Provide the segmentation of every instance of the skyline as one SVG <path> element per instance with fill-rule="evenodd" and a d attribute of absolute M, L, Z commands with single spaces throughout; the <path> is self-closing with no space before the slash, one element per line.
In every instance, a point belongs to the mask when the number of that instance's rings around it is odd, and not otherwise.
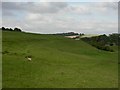
<path fill-rule="evenodd" d="M 37 33 L 49 34 L 56 33 L 73 32 L 91 34 L 102 34 L 117 33 L 118 31 L 118 3 L 116 2 L 73 2 L 2 2 L 2 26 L 4 27 L 13 28 L 17 27 L 22 29 L 23 31 Z"/>

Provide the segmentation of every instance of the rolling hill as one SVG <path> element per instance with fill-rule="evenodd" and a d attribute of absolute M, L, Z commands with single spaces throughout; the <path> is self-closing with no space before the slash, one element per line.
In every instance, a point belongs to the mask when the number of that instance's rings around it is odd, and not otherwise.
<path fill-rule="evenodd" d="M 116 48 L 114 52 L 110 52 L 99 50 L 82 41 L 83 40 L 77 40 L 66 38 L 62 36 L 57 35 L 37 34 L 28 33 L 22 32 L 17 32 L 3 31 L 2 45 L 3 45 L 2 51 L 3 59 L 2 63 L 3 71 L 3 88 L 117 88 L 118 84 L 118 52 Z M 27 56 L 31 56 L 32 57 L 32 61 L 28 61 L 25 57 Z"/>

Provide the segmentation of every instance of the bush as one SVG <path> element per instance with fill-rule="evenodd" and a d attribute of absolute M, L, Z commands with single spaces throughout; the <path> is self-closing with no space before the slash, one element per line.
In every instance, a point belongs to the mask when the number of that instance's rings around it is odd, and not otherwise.
<path fill-rule="evenodd" d="M 97 48 L 101 50 L 107 51 L 114 52 L 109 46 L 103 46 L 97 45 L 99 46 L 94 46 Z"/>
<path fill-rule="evenodd" d="M 110 42 L 110 46 L 113 46 L 115 44 L 111 43 Z"/>
<path fill-rule="evenodd" d="M 3 28 L 2 26 L 2 30 L 5 30 L 4 26 Z"/>
<path fill-rule="evenodd" d="M 113 42 L 110 42 L 110 38 L 104 34 L 104 35 L 100 35 L 100 36 L 89 37 L 89 38 L 87 37 L 80 39 L 97 48 L 98 49 L 106 51 L 115 52 L 109 47 L 114 45 Z M 108 45 L 108 44 L 110 44 Z M 109 46 L 109 45 L 111 45 Z"/>
<path fill-rule="evenodd" d="M 21 29 L 17 28 L 14 28 L 14 32 L 15 31 L 21 32 Z"/>
<path fill-rule="evenodd" d="M 8 54 L 10 52 L 6 51 L 3 51 L 2 54 Z"/>
<path fill-rule="evenodd" d="M 18 28 L 14 28 L 14 30 L 12 28 L 8 28 L 2 27 L 2 30 L 5 31 L 13 31 L 21 32 L 22 30 Z"/>

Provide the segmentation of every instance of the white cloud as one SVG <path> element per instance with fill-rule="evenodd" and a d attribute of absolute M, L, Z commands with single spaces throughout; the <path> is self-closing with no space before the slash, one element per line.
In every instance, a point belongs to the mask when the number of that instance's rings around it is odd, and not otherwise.
<path fill-rule="evenodd" d="M 111 19 L 110 15 L 106 12 L 111 12 L 109 13 L 113 14 L 113 12 L 117 11 L 116 3 L 92 3 L 82 4 L 72 3 L 70 4 L 65 2 L 61 3 L 56 2 L 52 3 L 49 2 L 45 3 L 46 2 L 38 3 L 32 3 L 28 2 L 30 3 L 4 3 L 3 6 L 3 26 L 10 27 L 19 27 L 26 31 L 34 32 L 47 33 L 67 32 L 69 31 L 89 33 L 108 33 L 117 32 L 117 22 L 114 17 L 118 16 L 115 13 L 113 19 Z M 102 21 L 102 18 L 101 17 L 105 17 L 109 19 L 110 17 L 110 20 L 108 21 Z M 92 17 L 99 17 L 92 20 L 90 18 Z M 100 13 L 100 15 L 98 16 L 93 15 L 99 13 Z M 83 19 L 83 17 L 85 17 L 88 19 Z M 104 13 L 106 15 L 101 15 Z M 101 20 L 98 18 L 100 17 L 101 19 Z"/>

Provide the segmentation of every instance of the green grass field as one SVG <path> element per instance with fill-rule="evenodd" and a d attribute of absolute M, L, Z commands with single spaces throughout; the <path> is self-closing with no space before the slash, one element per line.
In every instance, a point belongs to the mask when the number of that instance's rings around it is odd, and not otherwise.
<path fill-rule="evenodd" d="M 118 86 L 118 52 L 116 48 L 117 47 L 112 47 L 117 51 L 115 52 L 111 52 L 103 51 L 99 50 L 80 40 L 75 40 L 66 38 L 61 36 L 53 35 L 32 34 L 28 33 L 14 32 L 7 32 L 3 31 L 3 37 L 2 41 L 3 45 L 3 59 L 2 63 L 3 67 L 3 78 L 2 85 L 3 83 L 3 88 L 117 88 Z M 29 55 L 32 55 L 32 61 L 28 61 L 25 57 Z"/>
<path fill-rule="evenodd" d="M 2 52 L 1 54 L 2 50 L 2 31 L 0 31 L 0 89 L 2 89 Z"/>

